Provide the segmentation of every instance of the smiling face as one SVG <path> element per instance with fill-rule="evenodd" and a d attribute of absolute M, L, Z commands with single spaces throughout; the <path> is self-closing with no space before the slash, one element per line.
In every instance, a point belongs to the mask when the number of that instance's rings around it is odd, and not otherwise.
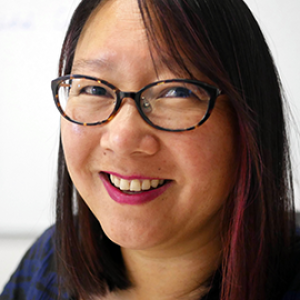
<path fill-rule="evenodd" d="M 111 240 L 125 248 L 136 249 L 187 249 L 201 245 L 218 235 L 220 224 L 220 212 L 235 182 L 236 156 L 236 133 L 233 115 L 225 96 L 219 96 L 211 116 L 202 126 L 192 131 L 178 132 L 164 132 L 151 127 L 142 119 L 137 110 L 133 99 L 127 98 L 123 100 L 120 110 L 112 120 L 103 125 L 88 127 L 80 126 L 63 119 L 61 123 L 62 143 L 69 172 L 73 182 L 84 200 L 99 221 L 104 231 Z M 76 49 L 72 73 L 92 76 L 106 80 L 123 91 L 136 91 L 153 81 L 177 78 L 167 67 L 160 67 L 157 74 L 153 65 L 145 32 L 136 2 L 131 0 L 125 1 L 107 1 L 95 10 L 85 26 Z M 205 76 L 199 73 L 197 79 L 211 83 Z M 136 192 L 119 191 L 131 188 Z M 159 66 L 158 57 L 154 58 Z"/>

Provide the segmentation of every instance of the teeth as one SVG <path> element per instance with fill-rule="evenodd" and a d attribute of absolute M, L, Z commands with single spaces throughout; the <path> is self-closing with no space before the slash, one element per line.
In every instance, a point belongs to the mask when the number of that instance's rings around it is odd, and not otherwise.
<path fill-rule="evenodd" d="M 141 186 L 140 181 L 135 179 L 134 181 L 133 179 L 130 183 L 130 191 L 139 191 L 141 190 Z"/>
<path fill-rule="evenodd" d="M 126 191 L 133 191 L 138 192 L 142 190 L 145 191 L 150 190 L 152 186 L 152 188 L 156 188 L 161 185 L 166 181 L 164 180 L 160 180 L 156 179 L 152 180 L 145 179 L 147 180 L 140 180 L 136 179 L 130 180 L 119 178 L 113 175 L 110 175 L 110 179 L 111 181 L 114 185 L 115 186 L 121 190 Z"/>
<path fill-rule="evenodd" d="M 130 181 L 122 179 L 120 179 L 120 189 L 123 190 L 129 190 L 130 188 Z"/>
<path fill-rule="evenodd" d="M 112 182 L 113 182 L 116 187 L 120 188 L 120 179 L 117 177 L 113 175 L 110 175 L 110 178 Z"/>
<path fill-rule="evenodd" d="M 157 188 L 157 187 L 159 184 L 159 180 L 151 180 L 151 187 L 156 188 Z"/>
<path fill-rule="evenodd" d="M 150 180 L 143 180 L 142 183 L 142 187 L 141 185 L 142 190 L 149 190 L 151 188 L 151 184 Z"/>

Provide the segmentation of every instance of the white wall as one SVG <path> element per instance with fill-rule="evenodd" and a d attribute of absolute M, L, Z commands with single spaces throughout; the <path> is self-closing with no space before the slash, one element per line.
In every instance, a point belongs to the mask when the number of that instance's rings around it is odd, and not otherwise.
<path fill-rule="evenodd" d="M 80 0 L 53 0 L 49 1 L 31 0 L 8 1 L 0 0 L 1 7 L 0 12 L 0 127 L 1 146 L 0 151 L 0 235 L 8 233 L 34 235 L 53 222 L 54 177 L 56 166 L 57 147 L 59 132 L 59 116 L 53 103 L 50 87 L 50 81 L 57 77 L 58 61 L 61 45 L 72 11 Z"/>
<path fill-rule="evenodd" d="M 8 263 L 13 268 L 20 254 L 5 255 L 18 236 L 34 237 L 53 222 L 54 218 L 55 178 L 57 145 L 59 133 L 59 116 L 53 103 L 50 87 L 50 81 L 57 76 L 58 59 L 61 45 L 68 21 L 74 8 L 80 0 L 53 0 L 49 1 L 33 0 L 21 0 L 9 1 L 0 0 L 0 135 L 1 139 L 0 154 L 0 237 L 6 237 L 0 243 L 0 272 L 4 272 L 4 264 Z M 300 115 L 300 105 L 298 88 L 300 83 L 300 61 L 299 57 L 300 49 L 300 20 L 298 16 L 300 11 L 300 0 L 246 0 L 258 19 L 269 42 L 280 71 L 289 101 L 299 127 Z M 299 155 L 294 163 L 297 181 L 299 177 L 299 165 L 300 161 Z M 296 147 L 297 140 L 294 135 L 293 144 L 294 154 L 298 153 L 300 148 Z M 13 241 L 9 245 L 5 242 L 10 235 Z M 297 193 L 297 206 L 300 210 L 299 192 Z M 24 248 L 29 243 L 25 241 Z"/>
<path fill-rule="evenodd" d="M 245 0 L 259 22 L 271 49 L 274 58 L 278 68 L 283 84 L 284 88 L 294 120 L 290 125 L 290 132 L 292 148 L 292 155 L 295 187 L 296 209 L 300 211 L 300 96 L 299 92 L 300 80 L 300 62 L 299 58 L 300 50 L 300 20 L 299 16 L 300 8 L 300 0 Z"/>

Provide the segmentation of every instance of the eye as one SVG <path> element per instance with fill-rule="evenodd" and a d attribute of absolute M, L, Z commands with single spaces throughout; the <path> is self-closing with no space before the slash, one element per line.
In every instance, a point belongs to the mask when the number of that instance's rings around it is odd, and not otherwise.
<path fill-rule="evenodd" d="M 106 96 L 110 97 L 111 95 L 104 87 L 96 86 L 88 86 L 81 89 L 80 94 L 84 94 L 96 96 Z"/>
<path fill-rule="evenodd" d="M 174 87 L 172 88 L 162 92 L 160 96 L 160 97 L 173 98 L 188 98 L 192 96 L 193 95 L 192 91 L 186 88 L 182 87 Z"/>

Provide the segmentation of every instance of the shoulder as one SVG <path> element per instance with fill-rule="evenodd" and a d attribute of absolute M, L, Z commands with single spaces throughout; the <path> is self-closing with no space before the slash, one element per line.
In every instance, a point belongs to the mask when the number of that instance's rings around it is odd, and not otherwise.
<path fill-rule="evenodd" d="M 300 300 L 300 236 L 298 236 L 295 244 L 294 249 L 291 253 L 291 269 L 292 277 L 291 275 L 292 280 L 290 281 L 289 286 L 287 291 L 282 299 L 283 300 Z"/>
<path fill-rule="evenodd" d="M 5 287 L 0 297 L 1 300 L 17 300 L 42 299 L 44 300 L 57 299 L 58 291 L 57 278 L 54 259 L 54 243 L 53 239 L 55 228 L 51 227 L 43 233 L 26 253 L 20 263 L 16 270 Z"/>

